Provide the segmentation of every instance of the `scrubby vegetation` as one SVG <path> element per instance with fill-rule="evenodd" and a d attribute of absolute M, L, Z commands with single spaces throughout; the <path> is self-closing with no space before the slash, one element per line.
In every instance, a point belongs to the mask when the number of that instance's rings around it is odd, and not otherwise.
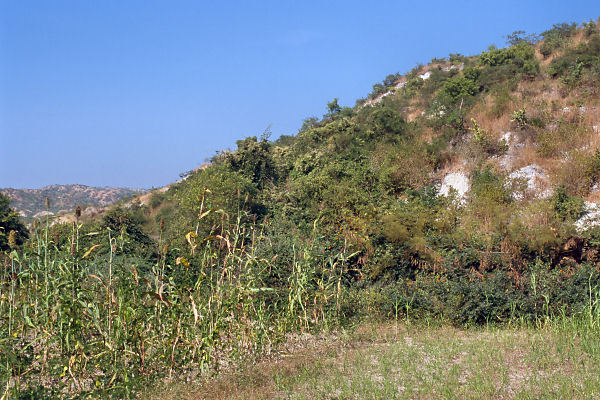
<path fill-rule="evenodd" d="M 600 175 L 599 147 L 600 34 L 594 22 L 582 26 L 558 24 L 538 38 L 514 32 L 506 49 L 492 47 L 478 56 L 451 55 L 415 69 L 405 76 L 390 75 L 354 108 L 340 106 L 336 98 L 328 104 L 322 118 L 308 118 L 297 134 L 270 141 L 268 133 L 238 141 L 236 150 L 217 153 L 208 166 L 184 174 L 182 180 L 150 195 L 148 202 L 127 202 L 83 223 L 78 213 L 74 224 L 53 224 L 49 217 L 36 221 L 29 231 L 16 224 L 6 202 L 0 204 L 0 213 L 2 264 L 0 279 L 0 368 L 4 397 L 132 397 L 148 383 L 169 377 L 176 379 L 195 378 L 268 352 L 293 332 L 338 328 L 366 318 L 435 320 L 458 326 L 523 323 L 586 317 L 586 332 L 598 341 L 599 227 L 591 223 L 581 226 L 581 217 L 588 211 L 584 202 L 596 200 Z M 464 197 L 455 186 L 448 189 L 445 177 L 458 170 L 470 186 Z"/>

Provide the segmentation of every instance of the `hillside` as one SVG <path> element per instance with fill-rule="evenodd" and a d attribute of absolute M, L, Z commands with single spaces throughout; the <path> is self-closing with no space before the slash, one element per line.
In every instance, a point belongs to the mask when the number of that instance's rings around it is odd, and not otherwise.
<path fill-rule="evenodd" d="M 321 118 L 308 118 L 296 136 L 284 136 L 271 143 L 265 137 L 240 140 L 236 151 L 217 153 L 209 170 L 193 172 L 187 181 L 173 186 L 164 198 L 169 207 L 152 206 L 166 221 L 172 218 L 193 221 L 199 207 L 198 198 L 203 187 L 211 190 L 214 207 L 232 211 L 239 206 L 227 193 L 246 192 L 249 209 L 304 231 L 317 220 L 324 232 L 332 233 L 361 254 L 361 270 L 369 269 L 374 278 L 390 267 L 411 259 L 420 265 L 440 266 L 445 257 L 434 232 L 451 232 L 446 239 L 472 241 L 477 233 L 477 252 L 504 254 L 507 248 L 520 248 L 516 253 L 506 253 L 509 259 L 520 264 L 535 254 L 560 258 L 560 243 L 594 225 L 600 196 L 600 105 L 598 88 L 600 77 L 600 35 L 595 21 L 578 27 L 574 24 L 559 24 L 538 36 L 517 32 L 509 36 L 506 49 L 493 46 L 476 57 L 453 54 L 446 58 L 433 59 L 428 65 L 418 66 L 405 75 L 393 74 L 374 86 L 372 93 L 352 108 L 339 106 L 336 99 L 327 105 L 327 113 Z M 531 235 L 547 239 L 533 246 L 521 237 Z M 476 269 L 481 260 L 472 260 Z"/>
<path fill-rule="evenodd" d="M 0 189 L 0 193 L 3 193 L 11 198 L 11 205 L 26 221 L 44 216 L 48 212 L 52 214 L 60 214 L 71 212 L 78 206 L 84 206 L 105 207 L 115 203 L 121 199 L 138 194 L 143 191 L 139 189 L 103 187 L 91 187 L 83 185 L 72 184 L 70 185 L 52 185 L 37 189 L 12 189 L 10 188 Z M 50 207 L 46 209 L 46 197 L 50 202 Z"/>
<path fill-rule="evenodd" d="M 270 140 L 268 133 L 239 140 L 235 150 L 218 152 L 205 166 L 184 174 L 180 181 L 112 206 L 93 218 L 72 217 L 53 224 L 34 224 L 19 237 L 14 228 L 3 228 L 0 285 L 0 314 L 10 316 L 0 322 L 0 373 L 10 394 L 34 397 L 130 397 L 160 382 L 199 382 L 211 375 L 276 354 L 287 344 L 302 342 L 308 333 L 344 331 L 367 321 L 405 321 L 407 326 L 508 327 L 510 332 L 496 340 L 467 340 L 475 346 L 463 354 L 453 354 L 431 371 L 469 370 L 448 380 L 402 382 L 386 378 L 380 397 L 401 397 L 404 392 L 436 398 L 445 393 L 479 392 L 480 397 L 536 397 L 539 384 L 529 385 L 524 373 L 542 359 L 538 344 L 550 339 L 548 354 L 581 361 L 582 372 L 541 382 L 543 392 L 554 389 L 543 385 L 562 385 L 559 392 L 597 398 L 596 369 L 600 333 L 600 25 L 592 21 L 581 24 L 557 24 L 539 35 L 510 34 L 505 48 L 491 46 L 479 55 L 450 54 L 402 74 L 390 74 L 353 107 L 343 107 L 333 98 L 322 116 L 307 118 L 296 134 Z M 514 363 L 527 353 L 512 344 L 521 333 L 511 331 L 515 325 L 543 333 L 533 346 L 531 363 Z M 345 370 L 325 375 L 357 378 L 374 370 L 337 356 Z M 391 356 L 393 366 L 408 351 L 421 349 L 430 339 L 405 334 L 411 341 Z M 302 392 L 303 381 L 287 382 L 285 373 L 274 376 L 271 390 Z M 432 358 L 418 350 L 406 365 L 431 365 Z M 481 381 L 480 365 L 500 366 L 501 373 Z M 492 363 L 487 359 L 489 342 L 504 347 Z M 328 390 L 324 381 L 307 375 L 315 391 Z M 17 219 L 7 209 L 0 221 Z M 453 348 L 465 345 L 459 340 L 448 344 Z"/>

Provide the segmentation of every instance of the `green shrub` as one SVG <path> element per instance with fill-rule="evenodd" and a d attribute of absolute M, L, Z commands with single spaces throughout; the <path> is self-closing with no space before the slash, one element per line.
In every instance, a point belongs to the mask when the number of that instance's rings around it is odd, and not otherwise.
<path fill-rule="evenodd" d="M 494 117 L 498 118 L 505 114 L 508 110 L 508 105 L 512 99 L 511 92 L 507 85 L 499 85 L 492 90 L 493 96 L 494 101 L 490 111 Z"/>
<path fill-rule="evenodd" d="M 260 188 L 272 182 L 276 181 L 278 177 L 272 154 L 272 145 L 268 140 L 268 136 L 264 136 L 259 139 L 256 136 L 237 141 L 237 150 L 233 152 L 223 152 L 220 157 L 225 164 L 233 171 L 238 172 L 247 177 L 251 178 L 254 183 Z M 337 105 L 337 98 L 329 105 L 333 113 L 338 113 L 342 110 Z"/>
<path fill-rule="evenodd" d="M 475 169 L 472 173 L 472 180 L 471 193 L 478 198 L 484 198 L 499 203 L 509 203 L 511 200 L 511 194 L 504 183 L 503 177 L 494 173 L 489 166 L 483 169 Z"/>
<path fill-rule="evenodd" d="M 572 122 L 563 119 L 558 121 L 557 125 L 553 130 L 548 128 L 537 130 L 535 137 L 538 146 L 536 150 L 539 155 L 546 157 L 560 156 L 565 152 L 569 152 L 582 146 L 585 142 L 588 135 L 587 129 L 578 121 Z"/>
<path fill-rule="evenodd" d="M 463 63 L 467 61 L 467 57 L 459 53 L 450 53 L 448 58 L 450 62 L 454 64 L 457 63 Z"/>
<path fill-rule="evenodd" d="M 446 81 L 443 88 L 444 93 L 449 96 L 452 101 L 455 102 L 466 97 L 475 96 L 479 91 L 479 87 L 475 81 L 466 77 L 462 76 L 456 76 L 458 77 L 451 78 Z"/>
<path fill-rule="evenodd" d="M 153 253 L 153 247 L 154 243 L 142 227 L 147 221 L 141 209 L 134 206 L 130 208 L 126 209 L 120 207 L 112 208 L 105 212 L 100 223 L 101 230 L 111 230 L 113 237 L 120 237 L 120 242 L 122 246 L 122 252 L 126 254 L 140 254 L 147 257 Z"/>
<path fill-rule="evenodd" d="M 526 108 L 524 107 L 518 110 L 514 111 L 513 112 L 511 122 L 514 122 L 517 126 L 518 128 L 523 129 L 527 126 L 528 122 L 528 118 L 526 112 Z"/>
<path fill-rule="evenodd" d="M 497 66 L 502 65 L 509 63 L 512 57 L 511 52 L 507 49 L 503 49 L 491 48 L 490 50 L 481 53 L 479 57 L 479 63 L 483 65 L 493 66 Z"/>
<path fill-rule="evenodd" d="M 599 32 L 598 27 L 595 21 L 591 20 L 587 22 L 584 22 L 582 25 L 584 33 L 585 36 L 588 37 L 598 33 Z"/>
<path fill-rule="evenodd" d="M 568 153 L 563 163 L 555 175 L 556 183 L 566 190 L 567 193 L 578 196 L 584 196 L 588 195 L 592 186 L 598 182 L 600 178 L 600 153 L 597 149 L 593 155 L 583 151 L 572 151 Z"/>
<path fill-rule="evenodd" d="M 583 214 L 583 209 L 584 203 L 582 199 L 578 197 L 570 196 L 563 186 L 556 189 L 551 201 L 552 202 L 555 214 L 561 219 L 576 220 Z"/>
<path fill-rule="evenodd" d="M 167 195 L 165 193 L 158 191 L 156 191 L 152 193 L 150 200 L 150 206 L 153 210 L 154 209 L 160 206 L 166 199 Z"/>
<path fill-rule="evenodd" d="M 19 220 L 19 214 L 10 207 L 10 198 L 0 192 L 0 252 L 6 250 L 13 249 L 14 247 L 22 245 L 29 236 L 29 232 L 23 223 Z"/>
<path fill-rule="evenodd" d="M 546 57 L 550 55 L 554 50 L 563 47 L 567 43 L 569 38 L 575 34 L 577 26 L 576 22 L 571 24 L 565 23 L 561 23 L 559 24 L 554 24 L 552 29 L 546 31 L 541 34 L 544 40 L 540 48 L 541 53 Z"/>
<path fill-rule="evenodd" d="M 506 36 L 507 42 L 510 46 L 520 45 L 518 44 L 525 43 L 531 45 L 535 45 L 539 40 L 539 35 L 533 34 L 525 35 L 526 31 L 518 30 Z"/>
<path fill-rule="evenodd" d="M 585 74 L 589 76 L 587 80 L 592 84 L 597 84 L 598 79 L 593 72 L 600 69 L 600 34 L 594 34 L 588 38 L 588 42 L 582 42 L 576 47 L 568 49 L 562 56 L 555 59 L 551 62 L 548 68 L 548 74 L 554 78 L 560 78 L 565 85 L 572 88 L 580 84 Z"/>
<path fill-rule="evenodd" d="M 548 58 L 552 53 L 554 49 L 554 45 L 549 41 L 545 41 L 540 45 L 539 49 L 544 58 Z"/>
<path fill-rule="evenodd" d="M 506 49 L 497 49 L 493 48 L 486 52 L 483 52 L 479 57 L 479 63 L 484 66 L 493 67 L 497 67 L 505 65 L 510 65 L 515 72 L 520 72 L 529 75 L 536 75 L 539 71 L 539 64 L 535 58 L 535 52 L 533 47 L 525 41 L 521 41 L 516 44 Z"/>
<path fill-rule="evenodd" d="M 478 160 L 485 158 L 491 155 L 497 155 L 507 151 L 507 144 L 502 140 L 498 141 L 486 130 L 480 127 L 475 119 L 471 119 L 473 127 L 468 129 L 473 132 L 472 141 L 472 146 L 470 150 L 471 156 Z"/>

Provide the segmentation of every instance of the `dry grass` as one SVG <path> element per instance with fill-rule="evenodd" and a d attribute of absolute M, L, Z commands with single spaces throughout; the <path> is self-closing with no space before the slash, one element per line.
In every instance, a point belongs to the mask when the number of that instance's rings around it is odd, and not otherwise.
<path fill-rule="evenodd" d="M 305 347 L 232 373 L 208 380 L 200 384 L 191 384 L 160 393 L 154 398 L 213 399 L 266 399 L 277 398 L 300 399 L 355 399 L 412 398 L 427 399 L 450 398 L 462 399 L 565 398 L 597 398 L 600 394 L 600 376 L 597 372 L 600 362 L 597 356 L 600 341 L 597 334 L 579 337 L 568 330 L 520 328 L 464 330 L 446 326 L 431 327 L 400 324 L 396 325 L 366 325 L 359 328 L 346 340 L 339 339 L 309 341 Z"/>
<path fill-rule="evenodd" d="M 305 372 L 323 359 L 331 357 L 337 357 L 339 352 L 346 348 L 350 349 L 356 346 L 348 342 L 348 338 L 338 334 L 319 335 L 303 334 L 290 336 L 289 340 L 277 351 L 255 363 L 242 365 L 238 370 L 223 371 L 218 375 L 198 383 L 191 383 L 187 385 L 176 384 L 168 384 L 160 390 L 147 396 L 151 399 L 190 399 L 204 399 L 208 400 L 229 399 L 253 399 L 276 398 L 280 393 L 274 377 L 279 374 L 287 376 L 294 376 Z"/>

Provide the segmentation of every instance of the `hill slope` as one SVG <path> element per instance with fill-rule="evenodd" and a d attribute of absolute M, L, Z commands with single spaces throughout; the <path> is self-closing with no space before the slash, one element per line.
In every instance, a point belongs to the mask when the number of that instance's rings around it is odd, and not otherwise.
<path fill-rule="evenodd" d="M 565 256 L 580 261 L 581 245 L 575 253 L 563 249 L 571 239 L 598 224 L 600 188 L 600 30 L 596 21 L 582 24 L 558 24 L 540 35 L 510 34 L 507 48 L 492 47 L 476 56 L 454 54 L 417 67 L 405 75 L 391 74 L 353 108 L 339 106 L 336 99 L 328 104 L 323 118 L 308 118 L 296 136 L 284 136 L 271 143 L 267 137 L 241 139 L 235 151 L 216 154 L 209 169 L 193 172 L 185 181 L 173 185 L 149 210 L 157 225 L 160 219 L 179 222 L 166 233 L 170 240 L 181 241 L 181 233 L 203 227 L 198 222 L 205 193 L 212 209 L 234 214 L 242 207 L 261 218 L 267 216 L 275 232 L 309 232 L 317 226 L 332 241 L 331 248 L 353 249 L 358 255 L 352 267 L 376 280 L 386 277 L 410 276 L 416 267 L 436 269 L 451 262 L 449 252 L 471 247 L 472 253 L 459 263 L 462 268 L 482 270 L 498 263 L 520 270 L 537 256 L 555 263 Z M 218 219 L 206 218 L 206 228 L 218 226 Z"/>
<path fill-rule="evenodd" d="M 12 189 L 10 188 L 0 189 L 0 193 L 7 195 L 12 199 L 11 206 L 27 220 L 45 215 L 46 211 L 55 214 L 70 212 L 79 205 L 95 206 L 104 207 L 113 204 L 119 200 L 143 192 L 139 189 L 102 187 L 91 187 L 83 185 L 73 184 L 68 185 L 52 185 L 37 189 Z M 50 206 L 47 211 L 45 201 L 47 197 L 50 202 Z"/>

